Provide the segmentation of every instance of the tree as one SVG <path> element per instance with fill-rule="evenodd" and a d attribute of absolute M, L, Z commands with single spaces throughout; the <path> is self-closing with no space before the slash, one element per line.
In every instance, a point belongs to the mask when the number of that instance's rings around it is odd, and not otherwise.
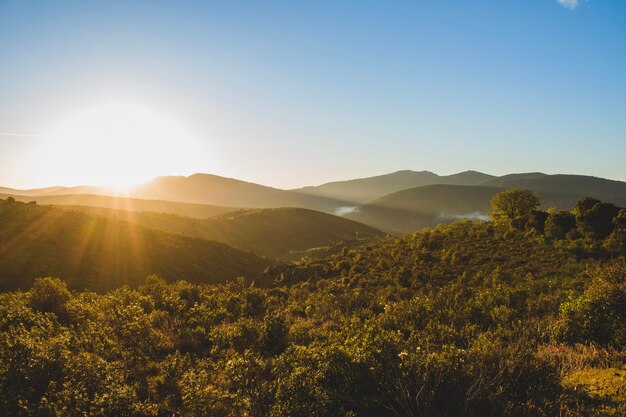
<path fill-rule="evenodd" d="M 576 219 L 574 215 L 567 211 L 559 211 L 561 212 L 550 213 L 545 223 L 545 232 L 546 236 L 558 239 L 564 239 L 570 231 L 575 229 L 576 225 Z"/>
<path fill-rule="evenodd" d="M 582 215 L 598 203 L 602 202 L 601 201 L 590 197 L 586 197 L 577 202 L 577 203 L 572 211 L 577 217 Z"/>
<path fill-rule="evenodd" d="M 547 212 L 539 210 L 532 210 L 529 215 L 526 225 L 526 229 L 533 229 L 542 234 L 544 233 L 545 229 L 545 223 L 549 215 Z"/>
<path fill-rule="evenodd" d="M 577 225 L 580 231 L 587 237 L 600 240 L 609 236 L 613 231 L 615 227 L 613 220 L 618 214 L 620 212 L 620 208 L 611 203 L 596 203 L 593 207 L 580 214 L 577 218 Z"/>
<path fill-rule="evenodd" d="M 524 218 L 528 218 L 531 212 L 539 207 L 540 203 L 540 199 L 536 194 L 529 190 L 521 189 L 510 189 L 494 195 L 491 201 L 491 206 L 490 215 L 497 220 L 505 220 L 512 224 L 517 219 Z"/>
<path fill-rule="evenodd" d="M 617 263 L 606 267 L 600 268 L 591 271 L 592 282 L 580 297 L 571 299 L 561 306 L 561 320 L 566 341 L 584 343 L 591 341 L 604 345 L 609 344 L 618 347 L 623 346 L 626 342 L 626 267 L 622 264 Z"/>
<path fill-rule="evenodd" d="M 617 216 L 613 220 L 615 226 L 614 230 L 609 237 L 605 240 L 604 245 L 605 248 L 614 255 L 626 255 L 626 208 L 622 208 L 619 212 Z"/>
<path fill-rule="evenodd" d="M 29 303 L 32 308 L 37 311 L 54 313 L 61 318 L 66 315 L 66 305 L 72 296 L 65 282 L 57 278 L 46 277 L 48 278 L 38 278 L 33 285 L 29 292 L 30 298 Z"/>

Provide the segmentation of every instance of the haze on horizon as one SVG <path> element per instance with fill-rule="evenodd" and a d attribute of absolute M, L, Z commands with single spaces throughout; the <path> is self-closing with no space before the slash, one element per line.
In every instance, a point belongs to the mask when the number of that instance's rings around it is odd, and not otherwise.
<path fill-rule="evenodd" d="M 0 6 L 0 186 L 23 188 L 57 185 L 119 185 L 144 181 L 159 175 L 189 175 L 200 171 L 285 188 L 292 188 L 407 169 L 432 171 L 444 175 L 472 169 L 496 175 L 518 172 L 579 173 L 626 181 L 626 2 L 543 0 L 520 2 L 471 1 L 369 2 L 213 2 L 109 1 L 100 3 L 72 1 L 47 2 L 6 0 Z"/>

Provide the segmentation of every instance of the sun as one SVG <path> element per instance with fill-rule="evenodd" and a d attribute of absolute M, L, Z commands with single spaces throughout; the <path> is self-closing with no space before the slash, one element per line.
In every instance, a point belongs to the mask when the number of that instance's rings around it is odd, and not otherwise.
<path fill-rule="evenodd" d="M 109 101 L 77 111 L 53 128 L 42 141 L 37 150 L 39 167 L 45 169 L 44 175 L 48 184 L 78 185 L 83 184 L 108 186 L 122 189 L 160 175 L 185 173 L 206 165 L 206 153 L 198 141 L 193 138 L 182 126 L 166 113 L 157 111 L 147 106 L 134 103 Z"/>

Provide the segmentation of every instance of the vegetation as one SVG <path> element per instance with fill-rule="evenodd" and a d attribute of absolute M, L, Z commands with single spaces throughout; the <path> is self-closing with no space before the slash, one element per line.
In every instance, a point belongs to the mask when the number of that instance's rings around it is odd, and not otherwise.
<path fill-rule="evenodd" d="M 3 294 L 0 332 L 0 411 L 7 415 L 179 415 L 364 416 L 525 415 L 576 415 L 581 410 L 617 410 L 611 390 L 598 397 L 591 390 L 586 398 L 571 388 L 573 380 L 589 374 L 597 378 L 601 368 L 585 366 L 563 375 L 566 355 L 547 348 L 574 349 L 577 342 L 594 343 L 615 361 L 624 360 L 625 267 L 620 262 L 607 266 L 586 267 L 571 251 L 495 225 L 462 222 L 400 238 L 388 238 L 373 246 L 358 247 L 328 258 L 285 267 L 273 280 L 259 280 L 265 289 L 247 285 L 243 280 L 224 285 L 202 286 L 181 282 L 170 284 L 152 276 L 137 290 L 124 288 L 102 295 L 69 292 L 60 279 L 39 279 L 29 291 Z"/>
<path fill-rule="evenodd" d="M 511 222 L 515 222 L 520 219 L 524 220 L 529 218 L 530 214 L 538 209 L 540 204 L 540 198 L 530 190 L 516 189 L 510 189 L 496 194 L 491 200 L 491 208 L 490 215 L 496 220 L 505 220 Z"/>
<path fill-rule="evenodd" d="M 252 283 L 242 279 L 213 285 L 166 281 L 153 275 L 137 288 L 121 287 L 104 294 L 71 291 L 60 278 L 39 278 L 28 290 L 0 294 L 0 414 L 15 416 L 385 416 L 618 416 L 624 414 L 626 341 L 626 254 L 610 251 L 606 244 L 623 226 L 623 209 L 613 220 L 613 228 L 607 237 L 577 229 L 582 210 L 572 214 L 575 228 L 559 239 L 539 230 L 560 212 L 530 211 L 524 224 L 518 216 L 506 222 L 458 222 L 400 237 L 384 237 L 365 245 L 344 249 L 323 259 L 305 258 L 294 264 L 272 266 Z"/>

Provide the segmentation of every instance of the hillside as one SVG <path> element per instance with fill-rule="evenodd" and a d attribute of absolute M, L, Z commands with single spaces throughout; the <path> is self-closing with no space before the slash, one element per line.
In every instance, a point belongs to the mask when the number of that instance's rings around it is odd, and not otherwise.
<path fill-rule="evenodd" d="M 185 203 L 179 202 L 160 200 L 150 200 L 126 197 L 116 197 L 101 195 L 86 194 L 50 195 L 28 195 L 0 194 L 0 198 L 13 197 L 16 201 L 29 202 L 34 201 L 41 205 L 70 206 L 80 206 L 129 211 L 147 211 L 163 213 L 169 213 L 184 216 L 198 218 L 207 218 L 237 210 L 238 208 L 215 206 L 204 204 Z"/>
<path fill-rule="evenodd" d="M 491 197 L 503 190 L 493 187 L 442 185 L 432 185 L 414 188 L 394 193 L 362 206 L 356 211 L 350 213 L 346 217 L 392 233 L 405 233 L 464 218 L 480 219 L 485 217 Z"/>
<path fill-rule="evenodd" d="M 441 176 L 428 171 L 415 171 L 405 170 L 388 174 L 372 177 L 326 183 L 318 186 L 305 187 L 294 191 L 331 198 L 342 199 L 357 203 L 365 203 L 395 192 L 416 187 L 437 184 L 468 185 L 475 185 L 495 177 L 475 171 L 467 171 L 447 176 Z"/>
<path fill-rule="evenodd" d="M 558 193 L 574 195 L 578 197 L 583 197 L 587 196 L 622 206 L 626 205 L 626 182 L 610 180 L 598 177 L 578 175 L 550 175 L 539 173 L 532 173 L 528 174 L 513 174 L 495 178 L 485 181 L 480 185 L 504 188 L 525 188 L 543 194 Z"/>
<path fill-rule="evenodd" d="M 242 276 L 253 278 L 267 266 L 268 262 L 251 254 L 237 250 L 221 243 L 157 231 L 115 219 L 0 199 L 0 289 L 26 288 L 39 276 L 58 276 L 67 281 L 72 288 L 102 290 L 118 287 L 124 284 L 134 285 L 144 280 L 147 275 L 156 274 L 169 280 L 183 279 L 195 282 L 222 282 Z"/>
<path fill-rule="evenodd" d="M 540 196 L 542 209 L 553 208 L 559 210 L 567 210 L 572 208 L 578 201 L 587 196 L 606 196 L 605 200 L 619 205 L 626 199 L 621 197 L 619 193 L 626 183 L 603 180 L 604 188 L 598 187 L 594 193 L 594 184 L 600 179 L 590 179 L 593 177 L 583 177 L 578 188 L 579 179 L 568 176 L 556 176 L 548 177 L 543 174 L 522 174 L 523 179 L 511 180 L 502 180 L 498 177 L 483 184 L 494 184 L 489 186 L 433 185 L 413 188 L 393 193 L 361 206 L 346 217 L 382 230 L 394 233 L 406 233 L 459 219 L 485 219 L 490 206 L 490 199 L 497 193 L 509 188 L 527 188 L 533 190 Z M 593 183 L 585 186 L 587 180 Z"/>
<path fill-rule="evenodd" d="M 382 235 L 379 231 L 363 224 L 343 218 L 311 210 L 294 208 L 242 210 L 206 219 L 197 219 L 162 213 L 146 212 L 131 212 L 127 211 L 75 206 L 61 206 L 69 209 L 89 212 L 143 225 L 150 228 L 185 234 L 186 235 L 225 243 L 236 248 L 269 258 L 278 259 L 291 259 L 291 253 L 330 245 L 345 241 Z"/>
<path fill-rule="evenodd" d="M 335 199 L 309 195 L 293 191 L 288 191 L 230 178 L 207 174 L 195 174 L 188 177 L 180 176 L 174 176 L 160 177 L 139 186 L 130 191 L 131 196 L 140 198 L 155 199 L 247 208 L 267 208 L 294 207 L 305 208 L 332 213 L 336 208 L 346 204 Z"/>
<path fill-rule="evenodd" d="M 51 187 L 27 189 L 17 189 L 5 187 L 0 187 L 0 194 L 16 196 L 30 196 L 35 195 L 39 196 L 54 195 L 85 194 L 109 195 L 114 194 L 114 190 L 106 187 L 86 186 L 76 186 L 72 187 L 56 186 Z"/>
<path fill-rule="evenodd" d="M 0 294 L 0 404 L 2 415 L 47 415 L 42 410 L 73 410 L 84 416 L 95 410 L 107 410 L 108 415 L 163 416 L 358 416 L 371 417 L 528 416 L 624 416 L 625 374 L 620 368 L 624 358 L 626 271 L 622 263 L 582 261 L 565 246 L 489 223 L 462 222 L 397 238 L 385 238 L 365 246 L 344 250 L 326 259 L 272 267 L 252 286 L 241 281 L 218 285 L 168 284 L 154 277 L 135 289 L 120 289 L 103 295 L 68 291 L 61 280 L 39 280 L 28 291 Z"/>

